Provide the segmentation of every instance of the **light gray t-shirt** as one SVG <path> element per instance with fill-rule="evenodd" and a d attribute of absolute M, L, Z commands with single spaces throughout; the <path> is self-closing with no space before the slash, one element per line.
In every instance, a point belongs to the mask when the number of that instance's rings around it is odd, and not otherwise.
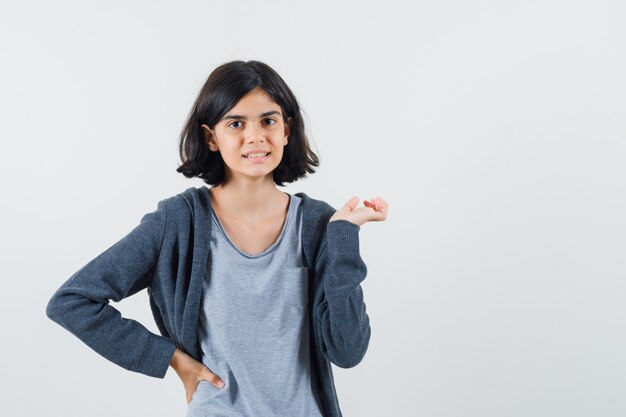
<path fill-rule="evenodd" d="M 290 196 L 287 218 L 278 240 L 261 253 L 252 255 L 241 251 L 231 242 L 212 209 L 211 214 L 213 225 L 210 242 L 210 252 L 204 284 L 199 322 L 199 336 L 203 364 L 224 381 L 226 387 L 219 389 L 207 381 L 200 381 L 188 407 L 187 417 L 274 417 L 279 416 L 322 417 L 320 402 L 311 388 L 308 305 L 308 269 L 303 267 L 301 241 L 302 214 L 300 197 L 286 193 Z"/>

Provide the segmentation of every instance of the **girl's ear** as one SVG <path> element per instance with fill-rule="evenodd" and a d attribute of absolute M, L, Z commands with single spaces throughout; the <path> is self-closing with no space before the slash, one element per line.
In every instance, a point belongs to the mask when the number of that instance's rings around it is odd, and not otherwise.
<path fill-rule="evenodd" d="M 285 123 L 285 127 L 284 131 L 285 135 L 285 145 L 287 145 L 291 130 L 292 123 L 292 119 L 290 116 L 287 121 L 287 123 Z"/>
<path fill-rule="evenodd" d="M 214 139 L 214 134 L 212 130 L 205 124 L 201 124 L 203 131 L 205 139 L 205 141 L 209 147 L 210 151 L 218 151 L 218 147 Z"/>

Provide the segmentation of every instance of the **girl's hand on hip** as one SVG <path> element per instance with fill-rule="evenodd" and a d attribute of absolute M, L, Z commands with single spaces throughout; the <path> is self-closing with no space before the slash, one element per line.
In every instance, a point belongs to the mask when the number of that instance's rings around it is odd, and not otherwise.
<path fill-rule="evenodd" d="M 387 217 L 388 209 L 388 205 L 386 201 L 379 197 L 373 198 L 369 200 L 364 200 L 364 207 L 357 207 L 360 200 L 358 196 L 354 196 L 328 220 L 329 222 L 337 220 L 346 220 L 351 222 L 360 226 L 369 221 L 384 221 Z"/>
<path fill-rule="evenodd" d="M 191 402 L 193 394 L 196 392 L 198 385 L 201 380 L 205 380 L 221 390 L 224 386 L 223 381 L 206 366 L 188 354 L 178 348 L 177 347 L 170 364 L 175 370 L 183 383 L 186 393 L 186 399 L 188 404 Z M 222 386 L 219 385 L 221 382 Z"/>

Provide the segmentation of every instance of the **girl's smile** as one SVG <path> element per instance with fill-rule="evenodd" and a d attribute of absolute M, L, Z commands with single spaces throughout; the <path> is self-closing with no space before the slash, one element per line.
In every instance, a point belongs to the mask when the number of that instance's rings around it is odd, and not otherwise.
<path fill-rule="evenodd" d="M 264 152 L 266 153 L 251 153 L 249 154 L 250 156 L 243 155 L 242 158 L 250 162 L 263 162 L 267 160 L 268 160 L 270 153 Z"/>

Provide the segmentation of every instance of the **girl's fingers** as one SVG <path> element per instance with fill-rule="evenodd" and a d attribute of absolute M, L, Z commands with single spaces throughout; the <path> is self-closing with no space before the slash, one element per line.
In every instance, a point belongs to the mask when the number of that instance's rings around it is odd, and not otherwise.
<path fill-rule="evenodd" d="M 372 208 L 377 211 L 382 207 L 378 201 L 373 199 L 369 201 L 364 201 L 364 203 L 367 207 Z"/>
<path fill-rule="evenodd" d="M 378 197 L 373 197 L 370 199 L 370 203 L 372 207 L 378 209 L 378 208 L 382 209 L 386 204 L 382 198 Z"/>

